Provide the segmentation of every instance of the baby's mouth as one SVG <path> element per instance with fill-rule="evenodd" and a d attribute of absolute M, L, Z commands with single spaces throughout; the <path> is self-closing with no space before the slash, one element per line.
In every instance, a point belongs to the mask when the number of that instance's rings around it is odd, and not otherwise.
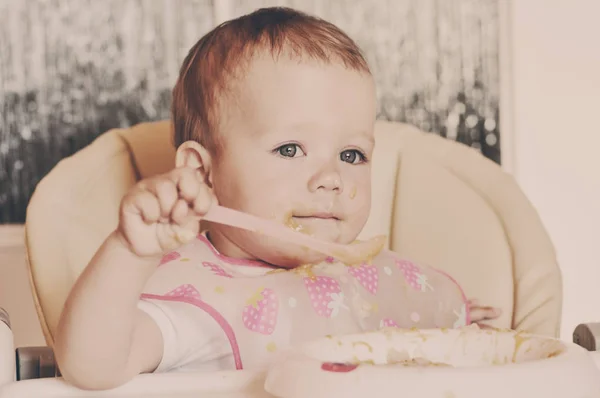
<path fill-rule="evenodd" d="M 292 218 L 295 218 L 299 220 L 308 220 L 312 219 L 329 220 L 339 221 L 341 219 L 340 218 L 332 213 L 324 212 L 318 212 L 316 213 L 309 214 L 303 215 L 292 215 Z"/>
<path fill-rule="evenodd" d="M 284 220 L 285 225 L 294 230 L 312 236 L 321 228 L 336 224 L 341 220 L 339 216 L 330 212 L 314 212 L 310 213 L 293 214 L 293 213 Z"/>

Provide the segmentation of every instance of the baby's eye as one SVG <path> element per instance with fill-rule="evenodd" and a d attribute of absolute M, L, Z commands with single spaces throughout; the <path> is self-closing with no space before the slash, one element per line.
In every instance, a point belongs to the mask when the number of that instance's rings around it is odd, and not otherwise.
<path fill-rule="evenodd" d="M 305 155 L 304 151 L 302 150 L 298 144 L 285 144 L 276 149 L 277 153 L 282 156 L 292 158 Z"/>
<path fill-rule="evenodd" d="M 366 162 L 366 157 L 363 153 L 358 150 L 353 149 L 351 150 L 346 150 L 340 153 L 340 159 L 345 162 L 352 164 L 360 164 Z"/>

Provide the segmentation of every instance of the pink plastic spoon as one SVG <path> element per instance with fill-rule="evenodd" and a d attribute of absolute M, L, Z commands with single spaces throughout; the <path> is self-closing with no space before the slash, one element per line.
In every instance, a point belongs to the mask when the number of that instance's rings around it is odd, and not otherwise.
<path fill-rule="evenodd" d="M 386 240 L 385 236 L 378 236 L 366 241 L 357 241 L 351 244 L 346 245 L 322 241 L 305 234 L 295 231 L 279 223 L 242 212 L 217 205 L 213 205 L 203 218 L 207 221 L 234 227 L 266 235 L 292 243 L 332 257 L 348 265 L 355 265 L 370 260 L 380 252 L 384 245 Z"/>

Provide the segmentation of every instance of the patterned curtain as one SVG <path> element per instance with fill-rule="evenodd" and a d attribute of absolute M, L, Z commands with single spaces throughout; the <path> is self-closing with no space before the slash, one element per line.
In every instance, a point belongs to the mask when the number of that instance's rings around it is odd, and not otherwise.
<path fill-rule="evenodd" d="M 377 81 L 380 119 L 408 122 L 423 129 L 472 146 L 494 161 L 500 163 L 498 116 L 499 91 L 498 28 L 497 0 L 193 0 L 0 0 L 0 223 L 23 222 L 28 201 L 37 183 L 59 160 L 82 148 L 106 130 L 169 117 L 170 95 L 180 64 L 190 47 L 213 26 L 213 2 L 226 1 L 234 17 L 263 6 L 286 5 L 323 17 L 340 26 L 362 47 Z"/>
<path fill-rule="evenodd" d="M 129 126 L 140 122 L 168 118 L 171 92 L 180 64 L 192 45 L 213 27 L 212 0 L 0 0 L 0 222 L 23 222 L 27 203 L 38 181 L 61 159 L 84 147 L 100 134 L 111 128 Z"/>
<path fill-rule="evenodd" d="M 378 88 L 379 118 L 413 124 L 426 131 L 433 132 L 476 148 L 489 158 L 500 164 L 498 119 L 499 95 L 499 41 L 498 0 L 277 0 L 232 0 L 235 17 L 261 7 L 277 5 L 293 7 L 321 17 L 336 24 L 349 34 L 361 47 L 371 66 Z"/>

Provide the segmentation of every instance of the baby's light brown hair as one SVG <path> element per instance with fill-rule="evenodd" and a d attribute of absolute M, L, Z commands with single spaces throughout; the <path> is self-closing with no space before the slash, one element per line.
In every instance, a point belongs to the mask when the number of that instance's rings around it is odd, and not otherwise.
<path fill-rule="evenodd" d="M 224 23 L 220 25 L 205 35 L 193 46 L 183 62 L 178 80 L 173 90 L 172 117 L 174 128 L 174 142 L 176 147 L 189 140 L 197 141 L 213 154 L 219 153 L 221 145 L 218 135 L 219 98 L 230 88 L 231 80 L 239 75 L 257 53 L 265 51 L 276 57 L 283 52 L 293 57 L 317 60 L 326 63 L 339 62 L 347 68 L 361 72 L 370 74 L 369 67 L 358 46 L 341 29 L 326 21 L 289 8 L 274 7 L 260 9 L 252 13 Z"/>

